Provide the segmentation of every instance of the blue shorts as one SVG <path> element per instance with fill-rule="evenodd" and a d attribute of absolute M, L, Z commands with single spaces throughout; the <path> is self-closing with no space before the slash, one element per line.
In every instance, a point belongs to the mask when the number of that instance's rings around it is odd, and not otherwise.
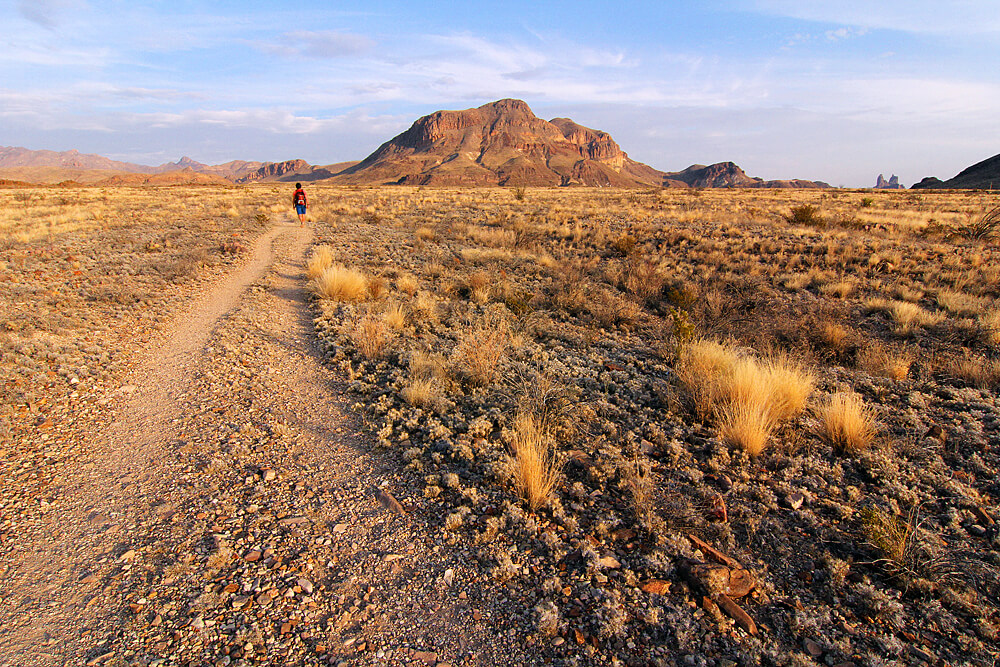
<path fill-rule="evenodd" d="M 306 214 L 306 208 L 308 208 L 304 205 L 296 205 L 295 208 L 298 215 L 302 215 Z"/>

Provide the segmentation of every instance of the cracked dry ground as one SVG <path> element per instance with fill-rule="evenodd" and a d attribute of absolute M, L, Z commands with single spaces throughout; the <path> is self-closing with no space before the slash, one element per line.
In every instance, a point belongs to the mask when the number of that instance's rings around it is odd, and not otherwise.
<path fill-rule="evenodd" d="M 342 378 L 322 364 L 304 291 L 303 260 L 312 235 L 308 229 L 281 223 L 260 236 L 245 262 L 183 308 L 149 351 L 134 341 L 132 370 L 108 387 L 82 392 L 73 418 L 46 424 L 46 438 L 33 444 L 48 451 L 52 478 L 63 486 L 57 497 L 34 499 L 38 520 L 6 538 L 7 561 L 0 571 L 0 666 L 22 665 L 461 664 L 519 664 L 544 662 L 543 647 L 535 645 L 511 608 L 519 608 L 502 588 L 491 591 L 473 556 L 430 527 L 435 517 L 390 461 L 371 449 L 358 420 L 342 397 Z M 392 495 L 405 505 L 405 515 L 393 508 Z"/>

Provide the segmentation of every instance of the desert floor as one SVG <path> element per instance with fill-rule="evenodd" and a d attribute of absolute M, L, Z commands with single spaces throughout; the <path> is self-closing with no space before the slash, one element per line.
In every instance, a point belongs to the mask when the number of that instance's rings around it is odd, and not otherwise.
<path fill-rule="evenodd" d="M 1000 561 L 996 514 L 1000 416 L 1000 271 L 993 195 L 961 192 L 312 188 L 309 224 L 301 228 L 287 209 L 290 188 L 271 184 L 249 187 L 0 189 L 0 474 L 0 665 L 469 664 L 801 665 L 992 664 L 1000 655 Z"/>

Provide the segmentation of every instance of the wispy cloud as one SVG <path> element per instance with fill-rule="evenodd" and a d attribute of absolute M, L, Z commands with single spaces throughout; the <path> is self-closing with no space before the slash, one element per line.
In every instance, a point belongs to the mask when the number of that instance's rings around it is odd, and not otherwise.
<path fill-rule="evenodd" d="M 257 47 L 267 53 L 289 57 L 300 56 L 319 59 L 342 58 L 365 53 L 374 47 L 375 42 L 367 36 L 335 31 L 295 31 L 282 34 L 277 42 L 261 43 Z"/>
<path fill-rule="evenodd" d="M 995 0 L 958 0 L 951 2 L 942 2 L 938 0 L 841 0 L 837 2 L 826 2 L 802 0 L 742 0 L 740 4 L 755 10 L 771 14 L 812 21 L 871 29 L 890 30 L 912 33 L 946 35 L 986 35 L 1000 33 L 1000 13 Z"/>
<path fill-rule="evenodd" d="M 18 0 L 17 9 L 20 15 L 29 21 L 48 29 L 53 29 L 61 22 L 62 14 L 68 9 L 86 6 L 82 0 Z"/>

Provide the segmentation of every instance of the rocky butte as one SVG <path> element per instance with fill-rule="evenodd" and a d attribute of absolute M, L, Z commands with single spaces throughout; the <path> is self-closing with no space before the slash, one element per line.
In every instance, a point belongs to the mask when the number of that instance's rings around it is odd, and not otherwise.
<path fill-rule="evenodd" d="M 748 176 L 735 164 L 726 162 L 708 166 L 694 165 L 681 172 L 666 173 L 630 158 L 608 133 L 583 126 L 567 118 L 539 119 L 522 100 L 502 99 L 479 107 L 462 111 L 437 111 L 415 121 L 409 129 L 383 144 L 363 161 L 337 174 L 332 180 L 341 183 L 363 183 L 466 186 L 515 185 L 547 186 L 682 187 L 830 187 L 824 183 L 798 180 L 784 181 L 766 181 Z"/>

